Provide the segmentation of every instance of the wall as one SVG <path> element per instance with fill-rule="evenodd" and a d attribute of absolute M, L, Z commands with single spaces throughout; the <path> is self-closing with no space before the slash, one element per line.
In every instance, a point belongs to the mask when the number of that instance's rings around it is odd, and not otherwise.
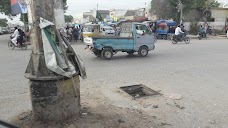
<path fill-rule="evenodd" d="M 212 9 L 212 18 L 215 18 L 215 22 L 225 22 L 228 17 L 228 9 L 226 8 L 220 8 L 218 9 Z"/>
<path fill-rule="evenodd" d="M 208 22 L 209 26 L 212 26 L 212 28 L 217 30 L 224 31 L 225 26 L 225 22 Z M 190 28 L 190 24 L 192 23 L 188 22 L 184 22 L 184 23 L 185 28 L 188 32 Z M 198 25 L 202 25 L 205 23 L 203 22 L 199 22 Z"/>

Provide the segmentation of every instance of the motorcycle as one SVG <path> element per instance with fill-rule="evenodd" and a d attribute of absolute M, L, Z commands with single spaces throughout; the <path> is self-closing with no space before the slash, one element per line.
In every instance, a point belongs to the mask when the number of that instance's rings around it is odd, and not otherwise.
<path fill-rule="evenodd" d="M 206 33 L 198 33 L 198 39 L 201 40 L 203 38 L 207 39 L 207 37 Z"/>
<path fill-rule="evenodd" d="M 17 44 L 19 45 L 16 45 L 11 41 L 12 37 L 10 37 L 10 41 L 8 42 L 8 46 L 10 50 L 13 50 L 15 47 L 20 48 L 23 50 L 26 50 L 28 45 L 26 42 L 27 38 L 26 40 L 26 37 L 23 37 L 23 42 L 19 43 Z"/>
<path fill-rule="evenodd" d="M 185 33 L 181 39 L 179 39 L 177 35 L 174 35 L 171 40 L 173 44 L 177 44 L 177 42 L 182 42 L 183 41 L 187 44 L 191 43 L 190 42 L 190 37 L 188 37 Z"/>

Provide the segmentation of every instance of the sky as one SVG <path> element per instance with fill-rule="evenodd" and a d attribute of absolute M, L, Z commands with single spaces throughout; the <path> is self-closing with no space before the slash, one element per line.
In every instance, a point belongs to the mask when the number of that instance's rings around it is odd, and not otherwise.
<path fill-rule="evenodd" d="M 97 8 L 97 3 L 99 4 L 98 8 L 99 10 L 122 9 L 132 9 L 145 8 L 145 6 L 149 7 L 150 3 L 151 0 L 67 0 L 68 9 L 67 13 L 73 16 L 74 17 L 78 17 L 76 16 L 80 15 L 84 12 L 88 12 Z M 146 6 L 145 4 L 146 2 Z"/>

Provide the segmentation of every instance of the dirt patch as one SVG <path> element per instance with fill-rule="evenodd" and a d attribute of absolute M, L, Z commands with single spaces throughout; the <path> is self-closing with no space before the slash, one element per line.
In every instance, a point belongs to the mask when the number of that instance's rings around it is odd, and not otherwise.
<path fill-rule="evenodd" d="M 13 122 L 15 125 L 21 128 L 90 128 L 88 127 L 95 128 L 136 128 L 134 127 L 143 128 L 149 127 L 152 128 L 156 128 L 159 126 L 152 120 L 155 118 L 144 114 L 142 111 L 136 110 L 119 108 L 111 105 L 106 105 L 108 106 L 97 106 L 96 108 L 86 107 L 83 108 L 80 115 L 79 116 L 64 122 L 57 123 L 49 122 L 38 122 L 33 121 L 31 112 L 26 112 L 27 114 L 24 113 L 16 118 Z"/>

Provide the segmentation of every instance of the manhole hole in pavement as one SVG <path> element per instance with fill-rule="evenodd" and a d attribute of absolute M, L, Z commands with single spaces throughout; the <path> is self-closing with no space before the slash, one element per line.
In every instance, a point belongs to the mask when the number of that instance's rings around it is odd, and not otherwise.
<path fill-rule="evenodd" d="M 149 96 L 156 95 L 160 95 L 160 93 L 151 89 L 144 85 L 140 84 L 141 85 L 136 85 L 128 86 L 120 87 L 120 89 L 121 89 L 130 95 L 135 98 L 139 98 Z"/>

